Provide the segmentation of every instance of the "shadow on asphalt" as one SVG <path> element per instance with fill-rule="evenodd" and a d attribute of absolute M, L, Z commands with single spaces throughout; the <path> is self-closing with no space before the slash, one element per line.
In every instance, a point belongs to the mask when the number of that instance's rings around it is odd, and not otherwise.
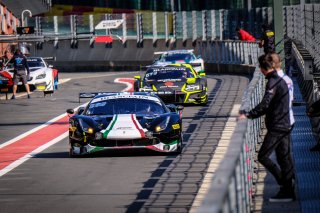
<path fill-rule="evenodd" d="M 105 150 L 107 151 L 102 151 L 98 153 L 93 153 L 93 154 L 76 157 L 74 158 L 101 158 L 122 157 L 132 157 L 151 156 L 149 157 L 156 156 L 168 156 L 175 157 L 180 154 L 174 153 L 164 153 L 148 150 Z M 69 156 L 69 152 L 54 152 L 52 153 L 40 153 L 35 155 L 34 158 L 70 158 Z"/>

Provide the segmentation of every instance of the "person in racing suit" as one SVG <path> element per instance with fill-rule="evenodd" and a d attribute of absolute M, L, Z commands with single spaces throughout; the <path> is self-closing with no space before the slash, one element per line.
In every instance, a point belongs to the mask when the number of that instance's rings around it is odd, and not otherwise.
<path fill-rule="evenodd" d="M 25 86 L 29 100 L 31 98 L 30 95 L 30 89 L 28 84 L 27 81 L 29 78 L 30 71 L 28 66 L 26 57 L 21 53 L 19 49 L 16 49 L 15 51 L 15 47 L 12 46 L 10 49 L 11 54 L 12 53 L 14 52 L 13 56 L 11 56 L 9 63 L 13 63 L 14 65 L 14 71 L 13 80 L 14 84 L 13 89 L 13 94 L 11 98 L 12 99 L 16 99 L 17 86 L 18 86 L 19 81 L 22 81 Z"/>
<path fill-rule="evenodd" d="M 265 115 L 265 122 L 267 130 L 264 140 L 258 154 L 258 160 L 275 178 L 280 187 L 279 193 L 268 200 L 271 202 L 288 202 L 294 200 L 295 198 L 293 182 L 294 174 L 293 162 L 291 157 L 290 142 L 290 135 L 294 121 L 290 115 L 290 104 L 291 100 L 288 86 L 285 80 L 278 75 L 277 71 L 273 68 L 274 64 L 271 54 L 259 56 L 259 63 L 261 71 L 265 76 L 267 80 L 266 88 L 264 96 L 261 102 L 250 111 L 242 110 L 240 112 L 239 119 L 247 118 L 252 119 Z M 269 158 L 273 151 L 275 150 L 277 162 L 280 168 Z"/>

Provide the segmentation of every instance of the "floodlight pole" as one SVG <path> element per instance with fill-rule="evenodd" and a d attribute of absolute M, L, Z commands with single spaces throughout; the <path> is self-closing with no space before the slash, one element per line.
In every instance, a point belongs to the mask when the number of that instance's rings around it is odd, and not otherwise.
<path fill-rule="evenodd" d="M 27 10 L 23 10 L 21 16 L 21 23 L 23 28 L 25 26 L 24 13 L 27 12 L 29 13 L 29 17 L 32 17 L 32 12 L 31 11 L 26 9 Z"/>

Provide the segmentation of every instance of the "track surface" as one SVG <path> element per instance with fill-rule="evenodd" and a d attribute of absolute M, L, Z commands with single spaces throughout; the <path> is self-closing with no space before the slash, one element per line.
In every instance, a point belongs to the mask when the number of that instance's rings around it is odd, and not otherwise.
<path fill-rule="evenodd" d="M 34 156 L 27 158 L 23 164 L 0 176 L 0 213 L 27 212 L 123 212 L 189 212 L 196 196 L 207 171 L 210 162 L 215 156 L 215 151 L 232 109 L 235 104 L 240 104 L 243 92 L 248 83 L 248 79 L 242 76 L 222 75 L 208 75 L 209 101 L 208 106 L 185 106 L 183 115 L 184 149 L 182 155 L 164 155 L 148 151 L 144 152 L 121 151 L 104 153 L 90 158 L 73 159 L 68 157 L 68 138 L 57 139 L 55 143 Z M 143 73 L 108 72 L 106 73 L 60 73 L 60 79 L 72 78 L 71 80 L 59 86 L 59 90 L 51 96 L 43 97 L 42 93 L 38 92 L 32 93 L 32 99 L 28 100 L 24 95 L 16 100 L 0 100 L 0 166 L 8 163 L 8 156 L 21 154 L 23 150 L 13 149 L 8 153 L 1 153 L 8 146 L 3 146 L 6 142 L 30 130 L 35 128 L 60 115 L 64 114 L 66 109 L 79 106 L 78 97 L 78 92 L 113 91 L 122 91 L 127 85 L 114 83 L 114 78 L 124 78 Z M 35 141 L 41 143 L 44 139 L 36 135 L 34 139 L 31 134 L 29 139 L 24 139 L 21 143 L 30 148 L 29 141 Z M 64 126 L 68 127 L 67 120 L 59 120 L 55 124 L 57 128 Z M 44 132 L 41 137 L 48 137 L 54 133 Z M 82 100 L 82 104 L 88 100 Z"/>

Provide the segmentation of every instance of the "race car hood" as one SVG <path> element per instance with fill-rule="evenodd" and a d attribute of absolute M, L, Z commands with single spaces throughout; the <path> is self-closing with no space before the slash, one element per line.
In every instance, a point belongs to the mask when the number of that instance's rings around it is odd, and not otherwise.
<path fill-rule="evenodd" d="M 37 73 L 43 73 L 47 70 L 46 69 L 45 67 L 29 67 L 29 69 L 31 73 L 31 74 L 35 73 L 39 74 Z"/>
<path fill-rule="evenodd" d="M 122 114 L 118 114 L 111 116 L 93 116 L 95 117 L 87 116 L 76 116 L 77 119 L 85 123 L 89 127 L 94 128 L 96 132 L 100 132 L 103 134 L 103 138 L 111 140 L 128 140 L 145 138 L 145 133 L 148 131 L 154 131 L 155 127 L 170 117 L 170 113 L 166 113 L 161 115 L 150 115 Z"/>
<path fill-rule="evenodd" d="M 136 139 L 145 138 L 145 132 L 147 132 L 147 129 L 143 128 L 136 118 L 136 115 L 132 114 L 120 114 L 118 115 L 114 115 L 113 118 L 109 124 L 106 129 L 99 131 L 104 134 L 103 135 L 104 138 L 112 140 L 121 140 Z"/>
<path fill-rule="evenodd" d="M 165 90 L 168 91 L 177 90 L 181 90 L 182 86 L 186 83 L 186 78 L 180 78 L 178 79 L 165 79 L 150 81 L 146 82 L 146 85 L 150 87 L 154 90 L 159 91 Z"/>
<path fill-rule="evenodd" d="M 170 117 L 170 113 L 166 113 L 161 115 L 153 115 L 119 114 L 107 116 L 86 116 L 78 115 L 74 117 L 80 123 L 82 123 L 82 131 L 84 126 L 86 126 L 85 128 L 91 127 L 95 129 L 96 132 L 100 132 L 103 134 L 103 138 L 111 140 L 129 140 L 136 139 L 145 138 L 145 133 L 148 131 L 153 131 L 156 126 Z"/>

